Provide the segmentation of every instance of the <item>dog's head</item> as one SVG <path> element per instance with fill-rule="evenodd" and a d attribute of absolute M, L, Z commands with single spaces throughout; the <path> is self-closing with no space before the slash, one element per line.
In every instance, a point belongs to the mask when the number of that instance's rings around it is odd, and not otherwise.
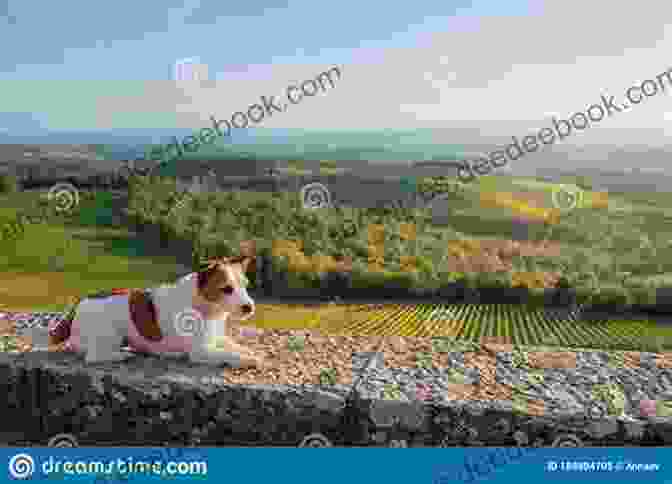
<path fill-rule="evenodd" d="M 238 318 L 242 320 L 248 319 L 254 315 L 255 307 L 254 302 L 247 293 L 247 287 L 248 283 L 245 274 L 252 259 L 246 256 L 238 256 L 227 258 L 220 258 L 207 261 L 207 266 L 197 273 L 197 284 L 198 294 L 211 309 L 211 312 L 225 312 L 233 314 Z"/>

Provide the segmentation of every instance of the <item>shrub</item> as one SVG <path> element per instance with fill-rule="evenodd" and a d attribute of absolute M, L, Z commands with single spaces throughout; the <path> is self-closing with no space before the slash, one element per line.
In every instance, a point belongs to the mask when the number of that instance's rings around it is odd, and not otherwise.
<path fill-rule="evenodd" d="M 624 393 L 618 385 L 614 384 L 603 384 L 601 385 L 596 385 L 593 389 L 593 398 L 605 402 L 607 405 L 607 411 L 610 416 L 617 416 L 622 414 L 626 407 L 626 399 Z"/>
<path fill-rule="evenodd" d="M 464 273 L 458 272 L 439 272 L 439 279 L 442 285 L 446 285 L 459 283 L 463 283 L 466 277 Z"/>
<path fill-rule="evenodd" d="M 532 308 L 536 308 L 542 306 L 546 303 L 547 297 L 547 291 L 543 288 L 536 287 L 532 287 L 527 290 L 528 292 L 526 300 L 526 305 Z"/>
<path fill-rule="evenodd" d="M 492 288 L 494 289 L 511 288 L 513 283 L 511 274 L 507 273 L 493 272 L 481 272 L 476 274 L 478 288 Z"/>
<path fill-rule="evenodd" d="M 11 174 L 0 174 L 0 194 L 9 194 L 17 192 L 20 188 L 20 184 L 16 176 Z"/>
<path fill-rule="evenodd" d="M 410 272 L 394 272 L 388 271 L 382 273 L 383 278 L 383 282 L 386 288 L 387 287 L 405 289 L 410 289 L 417 285 L 417 277 L 414 273 Z"/>
<path fill-rule="evenodd" d="M 454 384 L 464 384 L 466 380 L 466 375 L 462 372 L 455 368 L 450 368 L 447 373 L 448 382 Z"/>
<path fill-rule="evenodd" d="M 294 289 L 305 289 L 314 288 L 315 286 L 312 279 L 308 273 L 294 272 L 290 270 L 286 276 L 287 283 L 289 288 Z"/>
<path fill-rule="evenodd" d="M 512 353 L 512 367 L 519 369 L 528 368 L 530 363 L 529 360 L 528 353 L 524 351 L 521 348 L 515 347 Z"/>
<path fill-rule="evenodd" d="M 594 296 L 592 302 L 597 305 L 613 306 L 621 308 L 627 306 L 629 301 L 627 290 L 621 286 L 613 284 L 599 286 L 599 291 Z"/>
<path fill-rule="evenodd" d="M 432 339 L 432 348 L 434 352 L 441 353 L 448 353 L 452 351 L 455 345 L 454 339 L 449 337 L 437 337 Z"/>
<path fill-rule="evenodd" d="M 426 256 L 418 256 L 415 261 L 417 266 L 418 270 L 424 273 L 431 274 L 435 272 L 434 264 L 431 258 Z"/>
<path fill-rule="evenodd" d="M 398 400 L 402 399 L 403 395 L 400 387 L 398 383 L 389 384 L 389 383 L 384 386 L 382 393 L 382 398 L 385 400 Z"/>
<path fill-rule="evenodd" d="M 416 355 L 416 363 L 419 368 L 428 369 L 432 367 L 433 362 L 431 353 L 426 352 L 417 352 Z"/>
<path fill-rule="evenodd" d="M 647 287 L 634 287 L 630 289 L 630 299 L 633 305 L 640 306 L 654 306 L 656 303 L 656 293 L 655 289 Z"/>
<path fill-rule="evenodd" d="M 656 335 L 643 335 L 638 338 L 640 344 L 643 351 L 655 353 L 662 353 L 669 350 L 672 346 L 672 343 L 666 342 L 664 338 L 660 336 Z"/>
<path fill-rule="evenodd" d="M 385 285 L 385 274 L 382 272 L 375 272 L 353 271 L 352 278 L 352 282 L 353 288 L 363 289 L 376 288 L 383 288 Z"/>
<path fill-rule="evenodd" d="M 0 336 L 0 351 L 5 352 L 13 351 L 18 349 L 17 341 L 15 336 L 8 335 Z"/>
<path fill-rule="evenodd" d="M 298 352 L 301 351 L 305 348 L 305 337 L 302 335 L 295 335 L 293 334 L 288 336 L 287 346 L 290 351 Z"/>
<path fill-rule="evenodd" d="M 594 291 L 591 287 L 581 286 L 577 286 L 575 292 L 575 300 L 578 305 L 584 304 L 590 304 L 594 297 Z"/>
<path fill-rule="evenodd" d="M 328 386 L 336 384 L 337 378 L 337 373 L 335 368 L 325 368 L 320 371 L 319 378 L 320 385 Z"/>

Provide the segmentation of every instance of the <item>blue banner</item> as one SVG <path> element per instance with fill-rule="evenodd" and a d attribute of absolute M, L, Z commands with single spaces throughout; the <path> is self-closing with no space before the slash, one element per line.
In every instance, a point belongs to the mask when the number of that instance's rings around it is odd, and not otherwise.
<path fill-rule="evenodd" d="M 480 482 L 522 484 L 528 482 L 562 483 L 569 482 L 624 482 L 672 483 L 672 465 L 665 461 L 672 458 L 672 448 L 433 448 L 400 449 L 362 448 L 301 449 L 290 448 L 6 448 L 0 449 L 5 466 L 4 475 L 8 481 L 43 481 L 47 480 L 97 482 L 151 481 L 162 480 L 234 483 L 350 484 L 359 483 L 450 484 Z"/>

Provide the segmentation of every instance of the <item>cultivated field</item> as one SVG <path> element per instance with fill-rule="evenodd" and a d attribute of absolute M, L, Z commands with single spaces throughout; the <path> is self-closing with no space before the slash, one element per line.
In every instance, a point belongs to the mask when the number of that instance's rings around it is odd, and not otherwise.
<path fill-rule="evenodd" d="M 672 218 L 672 195 L 631 193 L 585 194 L 581 203 L 568 210 L 553 206 L 553 184 L 524 179 L 485 177 L 472 186 L 451 191 L 444 206 L 449 223 L 435 223 L 435 212 L 416 208 L 421 197 L 408 197 L 393 206 L 363 209 L 342 206 L 321 211 L 302 210 L 295 194 L 242 192 L 189 196 L 172 212 L 178 198 L 170 181 L 139 180 L 128 201 L 120 194 L 99 193 L 83 197 L 77 210 L 68 216 L 57 216 L 42 224 L 29 226 L 20 239 L 0 241 L 0 310 L 62 310 L 72 297 L 113 287 L 148 287 L 173 279 L 189 270 L 176 256 L 146 242 L 142 232 L 130 231 L 127 215 L 159 227 L 171 237 L 195 241 L 198 249 L 208 253 L 233 252 L 241 240 L 256 239 L 260 247 L 279 256 L 292 284 L 311 285 L 317 271 L 330 269 L 337 254 L 351 257 L 353 277 L 366 287 L 371 277 L 380 280 L 408 277 L 410 283 L 429 288 L 465 279 L 471 284 L 494 280 L 509 287 L 526 287 L 532 290 L 555 286 L 561 280 L 602 297 L 621 297 L 655 301 L 655 286 L 667 286 L 672 268 L 672 232 L 665 232 Z M 485 337 L 503 338 L 515 344 L 531 345 L 550 344 L 621 349 L 651 348 L 672 340 L 672 326 L 627 317 L 592 321 L 514 306 L 391 305 L 376 309 L 354 305 L 335 307 L 261 306 L 254 323 L 265 328 L 314 328 L 325 332 L 363 335 L 448 336 L 475 342 Z M 38 194 L 29 192 L 3 196 L 1 217 L 11 221 L 12 214 L 37 205 Z M 420 184 L 421 190 L 432 191 L 431 183 Z M 130 208 L 125 214 L 119 203 Z"/>

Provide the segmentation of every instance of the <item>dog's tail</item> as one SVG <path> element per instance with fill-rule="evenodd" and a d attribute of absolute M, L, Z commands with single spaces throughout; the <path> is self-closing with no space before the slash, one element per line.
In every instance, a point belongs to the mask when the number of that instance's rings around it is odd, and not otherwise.
<path fill-rule="evenodd" d="M 49 327 L 49 344 L 54 345 L 62 343 L 68 340 L 71 334 L 71 330 L 73 322 L 79 302 L 79 300 L 77 300 L 63 318 L 57 321 L 54 325 Z"/>

